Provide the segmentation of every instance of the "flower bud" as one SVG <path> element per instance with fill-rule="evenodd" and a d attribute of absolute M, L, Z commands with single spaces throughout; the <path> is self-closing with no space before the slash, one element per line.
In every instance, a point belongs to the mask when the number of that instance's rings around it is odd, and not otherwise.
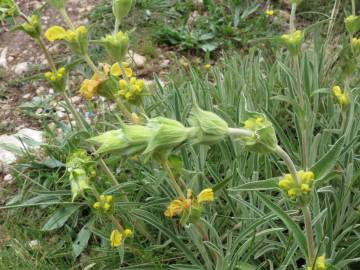
<path fill-rule="evenodd" d="M 271 122 L 266 119 L 264 115 L 254 112 L 247 112 L 248 119 L 244 123 L 244 128 L 254 132 L 254 136 L 242 138 L 245 143 L 246 148 L 251 151 L 253 151 L 264 154 L 268 153 L 273 152 L 277 145 L 277 140 L 275 130 Z"/>
<path fill-rule="evenodd" d="M 66 5 L 67 0 L 46 0 L 52 7 L 58 10 L 64 9 Z"/>
<path fill-rule="evenodd" d="M 206 144 L 211 143 L 215 143 L 223 139 L 228 133 L 228 125 L 226 122 L 213 112 L 201 110 L 198 106 L 194 106 L 191 112 L 191 115 L 189 119 L 191 126 L 196 127 L 199 131 L 194 134 L 193 138 L 191 138 L 192 143 L 204 143 Z"/>
<path fill-rule="evenodd" d="M 113 0 L 113 4 L 112 8 L 114 16 L 115 16 L 116 20 L 120 21 L 127 16 L 131 8 L 132 4 L 132 0 Z"/>
<path fill-rule="evenodd" d="M 347 30 L 351 35 L 354 34 L 360 30 L 360 16 L 351 15 L 346 18 L 345 19 L 345 26 Z"/>
<path fill-rule="evenodd" d="M 55 72 L 48 72 L 44 74 L 46 79 L 47 79 L 50 84 L 54 89 L 57 92 L 64 92 L 66 85 L 67 73 L 66 69 L 62 67 Z"/>
<path fill-rule="evenodd" d="M 291 55 L 294 56 L 298 55 L 299 51 L 300 53 L 301 46 L 303 42 L 304 38 L 304 32 L 300 30 L 298 30 L 290 34 L 285 34 L 281 36 L 281 40 L 288 49 Z"/>
<path fill-rule="evenodd" d="M 170 119 L 162 117 L 155 117 L 157 118 L 150 119 L 147 126 L 155 132 L 147 148 L 145 149 L 144 154 L 149 154 L 158 151 L 163 152 L 160 154 L 165 154 L 166 157 L 169 154 L 171 150 L 185 141 L 188 137 L 190 130 L 182 125 L 181 123 L 175 120 Z"/>
<path fill-rule="evenodd" d="M 120 31 L 114 35 L 107 35 L 106 37 L 102 38 L 100 43 L 103 45 L 111 57 L 113 57 L 116 62 L 120 62 L 123 61 L 123 60 L 126 55 L 128 51 L 129 41 L 128 35 L 127 34 Z"/>
<path fill-rule="evenodd" d="M 30 36 L 31 37 L 35 39 L 39 38 L 41 34 L 41 26 L 40 19 L 38 15 L 32 15 L 29 19 L 29 21 L 15 27 L 14 30 L 20 30 L 24 32 Z"/>
<path fill-rule="evenodd" d="M 137 125 L 124 125 L 122 129 L 110 131 L 104 133 L 98 136 L 88 139 L 89 142 L 96 144 L 101 146 L 97 149 L 97 153 L 119 152 L 125 155 L 132 155 L 144 151 L 148 144 L 148 143 L 152 136 L 152 130 L 145 126 Z"/>

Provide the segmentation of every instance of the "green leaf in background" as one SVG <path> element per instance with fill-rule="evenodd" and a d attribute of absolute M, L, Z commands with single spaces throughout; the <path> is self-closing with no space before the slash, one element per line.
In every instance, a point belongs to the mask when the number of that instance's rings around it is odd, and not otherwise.
<path fill-rule="evenodd" d="M 271 190 L 274 189 L 278 188 L 278 186 L 279 178 L 277 177 L 273 178 L 267 179 L 266 180 L 256 181 L 251 181 L 240 185 L 229 189 L 230 192 L 249 191 Z"/>
<path fill-rule="evenodd" d="M 84 250 L 87 247 L 89 239 L 90 239 L 91 233 L 90 229 L 88 228 L 88 224 L 89 226 L 91 222 L 90 222 L 84 226 L 80 231 L 78 234 L 76 239 L 72 246 L 72 252 L 74 257 L 77 258 Z"/>
<path fill-rule="evenodd" d="M 272 202 L 264 195 L 260 193 L 257 193 L 257 194 L 263 203 L 264 202 L 267 207 L 272 211 L 282 220 L 289 230 L 294 236 L 294 238 L 298 245 L 304 256 L 305 259 L 307 255 L 307 246 L 305 237 L 299 226 L 278 206 Z"/>
<path fill-rule="evenodd" d="M 42 231 L 49 231 L 57 229 L 62 227 L 71 216 L 80 206 L 68 206 L 59 209 L 52 215 L 50 217 L 43 227 L 42 226 Z"/>
<path fill-rule="evenodd" d="M 314 165 L 312 166 L 310 170 L 315 174 L 315 178 L 318 180 L 324 177 L 329 173 L 330 173 L 333 168 L 338 160 L 339 156 L 341 152 L 344 141 L 344 137 L 340 137 L 342 138 L 338 139 L 329 151 Z"/>

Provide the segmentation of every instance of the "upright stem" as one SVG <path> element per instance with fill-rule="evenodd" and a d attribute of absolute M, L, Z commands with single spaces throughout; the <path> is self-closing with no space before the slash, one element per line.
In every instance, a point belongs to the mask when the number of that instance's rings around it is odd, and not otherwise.
<path fill-rule="evenodd" d="M 304 216 L 304 220 L 306 236 L 307 240 L 308 256 L 308 265 L 311 266 L 314 264 L 315 257 L 316 255 L 315 251 L 314 238 L 312 226 L 312 222 L 311 213 L 309 207 L 306 205 L 302 207 L 302 211 Z"/>
<path fill-rule="evenodd" d="M 87 63 L 94 73 L 99 73 L 99 70 L 98 69 L 92 60 L 89 56 L 88 54 L 87 54 L 83 56 L 83 58 Z"/>
<path fill-rule="evenodd" d="M 355 0 L 351 0 L 352 4 L 352 15 L 354 15 L 355 17 L 356 13 L 356 7 Z"/>
<path fill-rule="evenodd" d="M 43 52 L 45 56 L 49 66 L 53 73 L 57 72 L 56 71 L 56 67 L 52 58 L 49 53 L 43 40 L 40 36 L 38 39 L 36 39 Z"/>
<path fill-rule="evenodd" d="M 295 24 L 296 12 L 297 4 L 292 4 L 291 9 L 290 20 L 289 24 L 290 28 L 290 33 L 293 33 L 295 30 Z"/>
<path fill-rule="evenodd" d="M 172 184 L 177 192 L 179 196 L 181 199 L 185 199 L 185 196 L 177 182 L 169 165 L 169 163 L 167 160 L 162 162 L 162 165 L 164 169 L 167 173 L 168 174 Z"/>
<path fill-rule="evenodd" d="M 305 205 L 301 207 L 304 216 L 305 232 L 307 240 L 308 254 L 308 265 L 312 266 L 314 262 L 315 256 L 315 248 L 313 231 L 312 226 L 312 222 L 311 213 L 309 207 Z M 301 182 L 293 162 L 287 153 L 279 146 L 277 146 L 275 152 L 283 159 L 287 166 L 290 173 L 295 180 L 298 185 L 301 185 Z"/>
<path fill-rule="evenodd" d="M 68 15 L 68 14 L 65 8 L 64 9 L 60 9 L 59 11 L 62 16 L 63 16 L 64 20 L 69 27 L 70 28 L 73 30 L 74 28 L 75 30 L 75 27 L 72 21 Z"/>
<path fill-rule="evenodd" d="M 120 21 L 116 18 L 115 22 L 114 31 L 114 35 L 118 33 L 119 31 Z"/>

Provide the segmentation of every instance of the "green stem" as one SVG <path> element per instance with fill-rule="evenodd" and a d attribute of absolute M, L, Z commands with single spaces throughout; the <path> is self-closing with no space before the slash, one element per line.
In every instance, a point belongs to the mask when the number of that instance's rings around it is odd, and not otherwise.
<path fill-rule="evenodd" d="M 356 13 L 356 7 L 355 0 L 351 0 L 352 6 L 352 15 L 354 15 L 355 17 Z"/>
<path fill-rule="evenodd" d="M 87 63 L 94 73 L 100 73 L 98 69 L 92 60 L 89 56 L 88 54 L 87 54 L 83 56 L 83 58 Z"/>
<path fill-rule="evenodd" d="M 311 212 L 309 207 L 307 206 L 302 207 L 302 209 L 304 217 L 305 229 L 307 241 L 308 255 L 308 265 L 310 266 L 314 265 L 316 253 L 315 252 L 315 248 L 313 231 L 312 226 Z"/>
<path fill-rule="evenodd" d="M 306 205 L 301 207 L 304 217 L 305 228 L 305 232 L 307 240 L 308 254 L 308 265 L 313 265 L 315 257 L 315 248 L 313 231 L 312 226 L 312 222 L 311 213 L 309 207 Z M 279 146 L 277 146 L 275 152 L 283 159 L 287 166 L 289 171 L 291 174 L 293 178 L 296 181 L 297 185 L 301 185 L 301 181 L 296 170 L 296 168 L 293 162 L 287 153 Z"/>
<path fill-rule="evenodd" d="M 295 30 L 295 24 L 296 12 L 297 4 L 293 3 L 295 4 L 292 4 L 291 9 L 290 20 L 289 24 L 290 28 L 290 33 L 293 33 Z"/>
<path fill-rule="evenodd" d="M 42 38 L 40 37 L 36 39 L 36 40 L 41 48 L 45 56 L 49 66 L 53 73 L 56 73 L 56 67 L 52 58 L 48 51 L 44 42 Z"/>
<path fill-rule="evenodd" d="M 167 173 L 171 181 L 171 183 L 177 192 L 179 196 L 181 199 L 185 199 L 185 196 L 177 182 L 173 173 L 169 165 L 169 162 L 167 160 L 162 162 L 162 165 L 164 169 Z"/>
<path fill-rule="evenodd" d="M 68 14 L 65 8 L 64 9 L 60 9 L 59 11 L 62 16 L 63 16 L 64 20 L 70 29 L 73 29 L 71 30 L 75 29 L 75 27 L 72 21 L 68 15 Z"/>
<path fill-rule="evenodd" d="M 120 22 L 117 18 L 115 21 L 114 30 L 114 35 L 116 35 L 119 31 Z"/>
<path fill-rule="evenodd" d="M 128 119 L 129 120 L 133 123 L 134 123 L 134 124 L 138 122 L 134 117 L 132 114 L 126 107 L 120 98 L 116 98 L 116 103 L 120 109 L 121 111 Z"/>

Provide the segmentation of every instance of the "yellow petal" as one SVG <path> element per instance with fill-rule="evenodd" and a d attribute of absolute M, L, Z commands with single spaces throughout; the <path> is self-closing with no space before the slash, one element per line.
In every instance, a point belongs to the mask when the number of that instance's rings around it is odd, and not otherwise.
<path fill-rule="evenodd" d="M 168 217 L 172 217 L 181 213 L 184 209 L 184 202 L 180 200 L 173 200 L 170 204 L 166 210 L 164 214 Z"/>
<path fill-rule="evenodd" d="M 213 201 L 214 199 L 214 193 L 212 189 L 211 188 L 207 188 L 207 189 L 202 190 L 198 196 L 197 197 L 197 202 L 200 203 L 209 201 Z"/>
<path fill-rule="evenodd" d="M 123 236 L 118 230 L 113 230 L 110 237 L 111 247 L 117 247 L 121 246 L 122 242 Z"/>
<path fill-rule="evenodd" d="M 101 205 L 100 202 L 96 202 L 93 204 L 93 208 L 98 209 L 100 209 Z"/>
<path fill-rule="evenodd" d="M 66 32 L 64 28 L 59 26 L 51 26 L 45 33 L 45 37 L 50 41 L 61 40 L 65 38 Z"/>
<path fill-rule="evenodd" d="M 110 70 L 110 74 L 114 76 L 118 76 L 117 77 L 121 76 L 122 72 L 121 71 L 120 65 L 117 63 L 116 63 L 112 65 Z"/>
<path fill-rule="evenodd" d="M 131 229 L 125 229 L 123 232 L 124 236 L 126 237 L 130 237 L 134 234 L 133 233 Z"/>

